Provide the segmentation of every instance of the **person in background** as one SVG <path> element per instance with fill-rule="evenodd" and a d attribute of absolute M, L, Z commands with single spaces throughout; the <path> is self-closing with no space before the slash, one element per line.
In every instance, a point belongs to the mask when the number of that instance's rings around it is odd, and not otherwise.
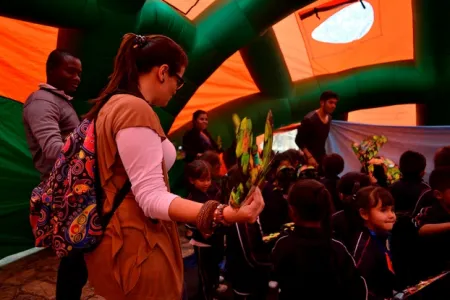
<path fill-rule="evenodd" d="M 330 195 L 323 184 L 317 181 L 309 179 L 303 179 L 294 184 L 289 193 L 288 198 L 290 213 L 295 224 L 294 231 L 280 238 L 273 248 L 272 257 L 275 279 L 277 279 L 281 291 L 279 296 L 279 300 L 292 299 L 367 299 L 367 290 L 364 278 L 361 277 L 356 267 L 353 258 L 342 243 L 331 238 L 331 217 L 332 211 Z"/>
<path fill-rule="evenodd" d="M 321 106 L 317 109 L 308 113 L 303 119 L 298 129 L 298 132 L 295 141 L 299 148 L 302 150 L 306 157 L 308 165 L 316 167 L 321 173 L 322 169 L 318 166 L 322 164 L 322 160 L 326 154 L 325 148 L 325 144 L 329 134 L 332 119 L 331 115 L 334 111 L 338 102 L 338 95 L 331 91 L 326 91 L 321 94 L 319 102 Z"/>
<path fill-rule="evenodd" d="M 419 230 L 420 241 L 422 246 L 421 248 L 424 252 L 420 258 L 426 268 L 424 271 L 423 277 L 438 275 L 442 271 L 450 270 L 450 167 L 437 167 L 430 175 L 430 184 L 437 201 L 430 206 L 422 209 L 414 219 L 414 223 Z"/>
<path fill-rule="evenodd" d="M 435 168 L 447 166 L 450 166 L 450 146 L 444 146 L 446 147 L 439 148 L 436 152 L 434 158 L 434 166 Z"/>
<path fill-rule="evenodd" d="M 185 225 L 193 232 L 190 242 L 193 246 L 198 261 L 199 283 L 199 295 L 206 300 L 210 300 L 217 296 L 216 293 L 222 293 L 226 291 L 227 286 L 219 283 L 220 270 L 219 263 L 223 260 L 224 254 L 224 234 L 220 231 L 208 236 L 203 234 L 192 224 Z M 208 195 L 208 191 L 211 185 L 212 179 L 211 165 L 207 162 L 203 160 L 195 160 L 187 165 L 186 173 L 190 185 L 189 188 L 190 193 L 187 198 L 200 203 L 204 203 L 212 199 L 217 200 Z"/>
<path fill-rule="evenodd" d="M 47 82 L 40 84 L 38 90 L 33 92 L 24 103 L 23 114 L 23 119 L 27 141 L 31 153 L 34 166 L 40 173 L 42 182 L 48 178 L 60 152 L 65 139 L 79 124 L 80 120 L 71 103 L 73 94 L 77 89 L 81 79 L 82 66 L 80 59 L 65 51 L 56 49 L 49 54 L 46 64 L 46 70 Z M 87 281 L 87 270 L 82 254 L 71 257 L 65 257 L 61 259 L 58 271 L 56 291 L 56 298 L 65 300 L 80 299 L 83 287 Z"/>
<path fill-rule="evenodd" d="M 423 179 L 424 174 L 425 176 L 426 160 L 425 156 L 420 153 L 413 151 L 406 151 L 401 155 L 400 160 L 399 167 L 402 174 L 402 178 L 390 187 L 390 191 L 395 200 L 397 214 L 405 214 L 410 215 L 413 211 L 416 204 L 422 194 L 431 188 Z"/>
<path fill-rule="evenodd" d="M 323 176 L 320 181 L 327 189 L 331 194 L 335 210 L 338 211 L 343 209 L 343 205 L 338 193 L 337 186 L 340 178 L 339 175 L 343 172 L 345 165 L 343 158 L 339 154 L 334 153 L 325 156 L 322 162 L 322 166 Z"/>
<path fill-rule="evenodd" d="M 417 202 L 413 211 L 412 216 L 415 217 L 423 208 L 431 206 L 438 201 L 435 197 L 435 194 L 432 188 L 430 188 L 423 192 L 419 198 Z M 446 167 L 450 167 L 450 146 L 447 146 L 440 148 L 435 152 L 434 159 L 434 168 Z"/>
<path fill-rule="evenodd" d="M 206 150 L 212 150 L 218 152 L 222 151 L 219 148 L 219 147 L 207 129 L 208 127 L 208 116 L 206 112 L 202 110 L 197 110 L 193 115 L 192 124 L 192 128 L 184 134 L 182 141 L 183 152 L 184 151 L 186 155 L 185 159 L 187 163 L 191 162 L 202 155 Z"/>

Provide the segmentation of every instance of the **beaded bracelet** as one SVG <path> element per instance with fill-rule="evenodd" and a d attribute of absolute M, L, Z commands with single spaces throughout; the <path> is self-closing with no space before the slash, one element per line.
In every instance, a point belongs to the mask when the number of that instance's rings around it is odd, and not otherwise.
<path fill-rule="evenodd" d="M 209 200 L 203 205 L 198 214 L 196 221 L 196 226 L 199 231 L 205 234 L 212 234 L 214 229 L 213 227 L 215 211 L 220 204 L 220 202 L 213 200 Z"/>
<path fill-rule="evenodd" d="M 216 208 L 215 212 L 214 210 L 213 221 L 213 228 L 219 227 L 220 225 L 227 226 L 232 225 L 225 221 L 224 216 L 224 209 L 229 205 L 221 204 Z"/>

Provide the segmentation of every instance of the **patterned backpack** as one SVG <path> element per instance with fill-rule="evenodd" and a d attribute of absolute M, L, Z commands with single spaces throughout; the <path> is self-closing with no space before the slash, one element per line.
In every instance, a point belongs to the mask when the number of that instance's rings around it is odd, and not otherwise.
<path fill-rule="evenodd" d="M 105 229 L 114 212 L 128 193 L 132 184 L 128 181 L 117 194 L 114 200 L 112 211 L 106 215 L 102 216 L 101 197 L 95 195 L 102 195 L 102 190 L 100 186 L 99 173 L 96 166 L 95 128 L 94 121 L 86 119 L 68 136 L 49 177 L 33 189 L 30 202 L 30 221 L 35 239 L 35 247 L 52 247 L 58 257 L 64 257 L 76 252 L 90 252 L 100 243 Z"/>

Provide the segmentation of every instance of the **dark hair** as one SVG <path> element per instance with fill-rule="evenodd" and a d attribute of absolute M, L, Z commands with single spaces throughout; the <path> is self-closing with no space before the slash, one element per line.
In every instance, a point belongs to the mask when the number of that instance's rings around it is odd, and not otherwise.
<path fill-rule="evenodd" d="M 356 193 L 355 204 L 355 208 L 359 210 L 359 209 L 363 209 L 368 211 L 372 208 L 376 207 L 381 200 L 382 207 L 391 206 L 395 205 L 395 200 L 391 194 L 388 190 L 382 187 L 373 186 L 369 186 L 361 189 Z"/>
<path fill-rule="evenodd" d="M 198 110 L 193 113 L 192 122 L 195 122 L 201 115 L 206 114 L 207 116 L 207 112 L 202 110 Z"/>
<path fill-rule="evenodd" d="M 169 68 L 169 73 L 173 75 L 180 71 L 182 67 L 187 66 L 188 60 L 187 56 L 181 46 L 171 39 L 162 35 L 153 35 L 143 36 L 127 33 L 123 38 L 115 59 L 113 72 L 110 76 L 109 81 L 105 89 L 101 92 L 100 96 L 90 101 L 94 105 L 90 111 L 84 117 L 90 119 L 96 118 L 101 108 L 109 99 L 114 94 L 120 91 L 126 92 L 136 96 L 143 97 L 139 90 L 139 75 L 150 72 L 152 68 L 167 64 Z"/>
<path fill-rule="evenodd" d="M 339 100 L 339 99 L 338 95 L 334 92 L 330 91 L 325 91 L 321 94 L 320 99 L 320 101 L 327 101 L 333 99 Z"/>
<path fill-rule="evenodd" d="M 330 194 L 323 184 L 315 180 L 307 179 L 297 181 L 290 189 L 288 197 L 288 203 L 302 221 L 321 222 L 327 226 L 331 226 L 329 228 L 323 228 L 327 230 L 331 230 L 331 227 L 332 202 Z"/>
<path fill-rule="evenodd" d="M 78 58 L 69 52 L 65 50 L 59 49 L 54 49 L 49 55 L 46 62 L 46 71 L 47 75 L 53 70 L 59 67 L 63 62 L 66 57 L 73 57 L 78 59 Z"/>
<path fill-rule="evenodd" d="M 445 192 L 445 190 L 450 189 L 450 166 L 445 166 L 443 167 L 439 167 L 434 169 L 431 173 L 429 178 L 429 182 L 432 189 L 435 190 L 442 192 Z"/>
<path fill-rule="evenodd" d="M 369 176 L 363 173 L 355 172 L 349 172 L 342 176 L 337 185 L 338 192 L 344 194 L 344 202 L 346 197 L 353 197 L 353 195 L 357 193 L 359 189 L 366 187 L 371 185 L 371 181 Z"/>
<path fill-rule="evenodd" d="M 293 149 L 289 149 L 284 152 L 284 153 L 291 163 L 293 167 L 298 167 L 299 164 L 303 164 L 305 163 L 304 158 L 300 153 L 298 150 Z"/>
<path fill-rule="evenodd" d="M 203 180 L 211 178 L 211 165 L 207 162 L 203 160 L 197 159 L 187 165 L 186 170 L 186 175 L 188 179 L 197 180 Z"/>
<path fill-rule="evenodd" d="M 333 153 L 328 155 L 327 155 L 323 158 L 322 165 L 322 166 L 325 176 L 330 177 L 334 177 L 339 175 L 339 174 L 343 172 L 344 168 L 344 160 L 339 154 Z"/>
<path fill-rule="evenodd" d="M 408 150 L 401 155 L 399 163 L 399 167 L 402 174 L 403 178 L 410 179 L 421 178 L 421 173 L 425 171 L 426 165 L 426 159 L 424 155 L 418 152 L 414 151 Z"/>
<path fill-rule="evenodd" d="M 205 161 L 207 162 L 213 167 L 221 164 L 220 158 L 217 152 L 211 150 L 207 150 L 209 151 L 205 151 L 201 156 L 200 159 Z"/>
<path fill-rule="evenodd" d="M 446 146 L 437 150 L 434 157 L 434 166 L 435 168 L 447 166 L 450 166 L 450 146 Z"/>

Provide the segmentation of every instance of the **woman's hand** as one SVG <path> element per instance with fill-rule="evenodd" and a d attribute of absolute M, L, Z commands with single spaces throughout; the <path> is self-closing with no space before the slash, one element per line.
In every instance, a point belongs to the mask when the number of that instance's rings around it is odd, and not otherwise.
<path fill-rule="evenodd" d="M 255 188 L 239 209 L 234 209 L 228 205 L 224 210 L 224 218 L 226 222 L 231 223 L 252 223 L 256 222 L 257 218 L 262 211 L 264 207 L 264 201 L 261 192 L 260 188 Z"/>

